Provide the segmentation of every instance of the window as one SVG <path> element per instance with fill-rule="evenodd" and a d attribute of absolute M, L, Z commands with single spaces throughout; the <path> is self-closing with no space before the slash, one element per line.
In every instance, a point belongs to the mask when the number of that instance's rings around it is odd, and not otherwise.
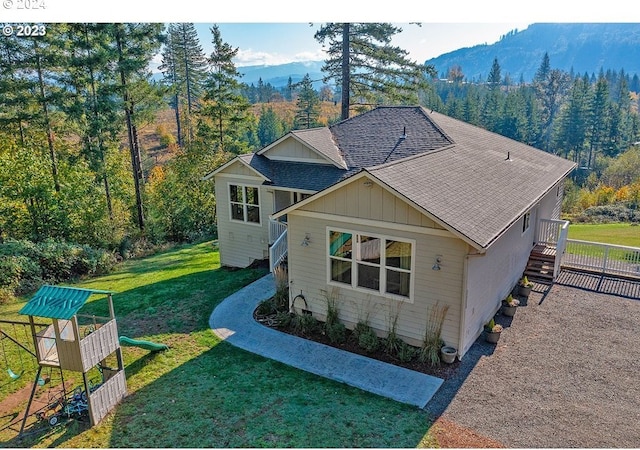
<path fill-rule="evenodd" d="M 306 199 L 307 198 L 311 196 L 311 194 L 307 193 L 297 192 L 293 192 L 293 202 L 294 204 Z"/>
<path fill-rule="evenodd" d="M 232 220 L 242 221 L 244 222 L 260 224 L 259 188 L 257 187 L 230 184 L 229 188 L 230 204 L 231 212 L 230 216 Z"/>
<path fill-rule="evenodd" d="M 410 298 L 412 290 L 413 256 L 414 243 L 398 239 L 329 229 L 328 236 L 329 282 L 346 284 L 355 289 L 367 291 L 374 291 L 381 295 L 396 297 Z"/>
<path fill-rule="evenodd" d="M 529 229 L 530 223 L 530 216 L 531 214 L 532 213 L 528 212 L 523 216 L 523 220 L 522 233 L 524 233 Z"/>

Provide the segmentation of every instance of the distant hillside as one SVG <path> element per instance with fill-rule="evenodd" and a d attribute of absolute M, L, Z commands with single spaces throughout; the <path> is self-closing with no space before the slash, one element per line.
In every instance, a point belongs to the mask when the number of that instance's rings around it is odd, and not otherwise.
<path fill-rule="evenodd" d="M 494 59 L 497 58 L 503 77 L 508 74 L 514 82 L 519 82 L 521 75 L 525 81 L 531 81 L 539 67 L 545 53 L 549 54 L 551 67 L 580 74 L 588 73 L 597 75 L 600 69 L 620 71 L 622 68 L 628 75 L 640 74 L 640 24 L 634 23 L 613 24 L 542 23 L 530 25 L 526 30 L 509 33 L 498 42 L 491 45 L 479 45 L 454 51 L 426 61 L 426 64 L 433 64 L 440 75 L 444 75 L 451 66 L 458 65 L 468 80 L 486 79 Z"/>
<path fill-rule="evenodd" d="M 277 88 L 286 86 L 290 76 L 293 83 L 301 81 L 306 74 L 309 74 L 315 88 L 318 89 L 324 84 L 321 82 L 323 75 L 321 71 L 323 61 L 308 61 L 304 62 L 296 62 L 279 65 L 267 66 L 263 65 L 238 67 L 237 69 L 242 75 L 241 81 L 249 85 L 253 84 L 256 85 L 261 78 L 264 84 L 268 83 Z"/>

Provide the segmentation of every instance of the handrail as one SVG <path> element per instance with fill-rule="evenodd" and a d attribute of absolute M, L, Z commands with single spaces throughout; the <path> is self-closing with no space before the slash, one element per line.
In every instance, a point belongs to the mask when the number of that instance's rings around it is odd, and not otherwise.
<path fill-rule="evenodd" d="M 287 223 L 274 220 L 270 219 L 269 224 L 269 245 L 274 245 L 277 240 L 287 229 Z"/>
<path fill-rule="evenodd" d="M 286 227 L 284 232 L 277 238 L 273 244 L 269 249 L 269 259 L 270 271 L 273 272 L 274 268 L 282 262 L 288 253 L 287 232 Z"/>

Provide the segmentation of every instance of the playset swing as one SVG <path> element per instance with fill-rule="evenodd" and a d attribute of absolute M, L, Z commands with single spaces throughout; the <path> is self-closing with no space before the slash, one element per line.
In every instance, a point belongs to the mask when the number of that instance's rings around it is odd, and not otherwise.
<path fill-rule="evenodd" d="M 26 365 L 23 358 L 23 353 L 26 352 L 33 358 L 32 369 L 35 371 L 37 367 L 36 354 L 27 346 L 31 340 L 27 328 L 31 326 L 29 323 L 16 321 L 0 320 L 0 324 L 5 325 L 11 325 L 12 329 L 12 335 L 0 328 L 0 342 L 6 371 L 11 381 L 15 381 L 21 378 L 27 372 Z M 19 363 L 19 370 L 15 372 L 12 368 L 8 356 L 9 352 L 4 341 L 8 341 L 18 347 L 17 351 Z M 24 341 L 19 341 L 19 334 L 17 331 L 18 325 L 23 327 Z M 39 377 L 37 383 L 44 386 L 45 380 Z M 45 326 L 42 323 L 38 326 Z"/>

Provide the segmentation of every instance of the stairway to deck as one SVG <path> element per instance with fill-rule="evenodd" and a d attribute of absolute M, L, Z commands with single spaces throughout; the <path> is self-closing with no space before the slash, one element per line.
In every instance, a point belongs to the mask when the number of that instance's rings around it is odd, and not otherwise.
<path fill-rule="evenodd" d="M 554 268 L 556 256 L 556 247 L 545 244 L 536 244 L 531 253 L 524 273 L 530 281 L 532 281 L 544 284 L 552 284 L 554 276 Z"/>

